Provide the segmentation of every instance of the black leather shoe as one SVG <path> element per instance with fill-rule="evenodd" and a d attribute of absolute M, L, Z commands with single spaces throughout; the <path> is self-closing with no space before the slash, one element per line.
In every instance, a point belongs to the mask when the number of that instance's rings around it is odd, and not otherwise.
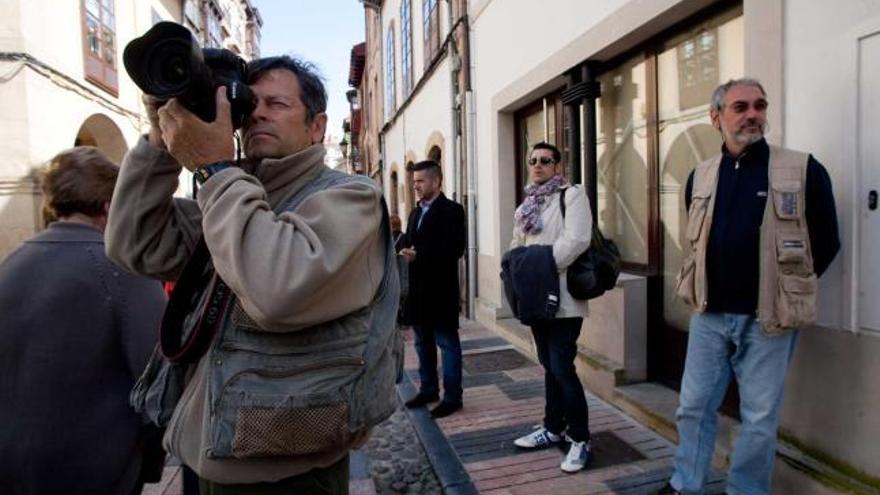
<path fill-rule="evenodd" d="M 461 402 L 457 403 L 448 402 L 444 400 L 438 406 L 431 410 L 431 415 L 435 418 L 440 418 L 448 416 L 459 410 L 463 407 Z"/>
<path fill-rule="evenodd" d="M 412 408 L 421 407 L 438 400 L 440 396 L 436 395 L 431 396 L 419 393 L 411 399 L 405 402 L 405 406 L 408 408 Z"/>
<path fill-rule="evenodd" d="M 676 495 L 681 493 L 673 488 L 670 483 L 667 482 L 658 492 L 655 493 L 658 495 Z"/>

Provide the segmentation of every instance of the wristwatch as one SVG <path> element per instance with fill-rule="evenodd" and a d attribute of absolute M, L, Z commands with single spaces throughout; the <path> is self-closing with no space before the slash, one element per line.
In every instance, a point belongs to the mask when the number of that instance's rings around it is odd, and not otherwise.
<path fill-rule="evenodd" d="M 209 164 L 205 166 L 194 169 L 194 176 L 199 184 L 203 184 L 211 176 L 224 169 L 234 166 L 232 161 L 225 160 Z"/>

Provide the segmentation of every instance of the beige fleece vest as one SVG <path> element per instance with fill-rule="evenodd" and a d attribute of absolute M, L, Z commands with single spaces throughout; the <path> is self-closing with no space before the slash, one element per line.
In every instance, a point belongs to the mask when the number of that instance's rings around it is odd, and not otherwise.
<path fill-rule="evenodd" d="M 805 215 L 805 188 L 808 154 L 789 150 L 770 145 L 769 190 L 760 235 L 760 277 L 757 316 L 766 334 L 775 334 L 812 324 L 816 321 L 817 278 L 813 270 L 813 263 Z M 694 174 L 691 205 L 688 214 L 686 236 L 693 250 L 685 259 L 677 279 L 676 294 L 697 311 L 705 311 L 707 303 L 706 254 L 713 216 L 719 168 L 721 155 L 697 164 Z"/>

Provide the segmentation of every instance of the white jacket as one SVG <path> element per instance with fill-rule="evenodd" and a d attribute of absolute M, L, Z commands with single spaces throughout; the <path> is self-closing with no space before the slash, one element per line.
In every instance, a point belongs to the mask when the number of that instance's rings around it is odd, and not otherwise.
<path fill-rule="evenodd" d="M 563 186 L 568 189 L 565 196 L 566 213 L 564 220 L 560 208 L 559 191 L 548 197 L 543 206 L 541 214 L 543 229 L 539 234 L 526 234 L 515 223 L 510 249 L 521 246 L 540 245 L 552 245 L 554 257 L 560 277 L 560 306 L 556 318 L 586 317 L 588 313 L 587 301 L 573 299 L 567 290 L 566 269 L 577 257 L 589 247 L 591 241 L 592 223 L 592 216 L 587 196 L 581 186 Z"/>

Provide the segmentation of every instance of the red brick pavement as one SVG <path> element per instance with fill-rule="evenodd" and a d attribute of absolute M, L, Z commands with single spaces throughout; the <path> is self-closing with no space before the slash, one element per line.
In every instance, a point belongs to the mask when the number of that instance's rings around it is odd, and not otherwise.
<path fill-rule="evenodd" d="M 652 493 L 664 484 L 671 472 L 674 446 L 654 432 L 585 390 L 588 400 L 591 433 L 611 432 L 642 456 L 641 460 L 585 470 L 575 474 L 564 473 L 559 466 L 565 454 L 556 448 L 533 451 L 512 450 L 504 455 L 482 460 L 468 461 L 465 456 L 464 466 L 476 488 L 482 493 L 495 495 L 514 494 L 533 495 L 546 494 L 550 495 L 626 493 L 633 494 Z M 470 434 L 475 437 L 489 429 L 542 423 L 544 400 L 542 396 L 512 400 L 495 384 L 465 387 L 463 399 L 464 405 L 462 411 L 436 421 L 446 437 L 461 438 L 461 434 Z M 532 385 L 543 379 L 543 368 L 530 361 L 525 367 L 503 371 L 504 375 L 516 384 L 528 382 Z M 495 337 L 493 333 L 474 322 L 464 320 L 460 333 L 462 342 Z M 413 345 L 411 331 L 405 333 L 407 348 L 405 365 L 416 385 L 418 364 Z M 717 478 L 710 488 L 710 492 L 721 492 Z M 480 348 L 466 351 L 467 355 L 480 354 Z M 452 444 L 461 458 L 462 453 L 453 440 Z M 493 352 L 499 348 L 495 345 L 486 351 Z"/>

